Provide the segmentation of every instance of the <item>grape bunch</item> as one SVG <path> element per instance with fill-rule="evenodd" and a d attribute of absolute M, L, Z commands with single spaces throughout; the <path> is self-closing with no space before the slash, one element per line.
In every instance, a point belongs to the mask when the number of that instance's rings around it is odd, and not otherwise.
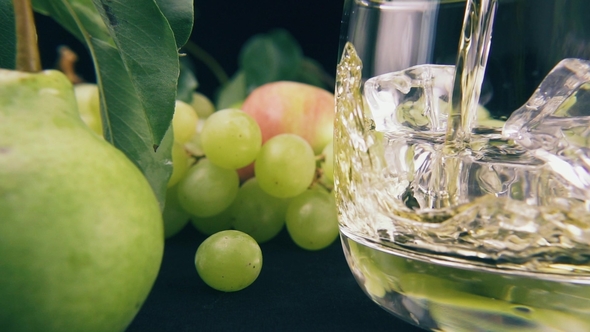
<path fill-rule="evenodd" d="M 195 257 L 195 265 L 200 276 L 210 286 L 221 291 L 236 291 L 248 286 L 256 279 L 262 265 L 262 256 L 259 245 L 272 239 L 285 228 L 295 244 L 307 250 L 320 250 L 334 242 L 338 236 L 337 214 L 333 192 L 333 163 L 331 133 L 330 140 L 315 151 L 307 138 L 286 130 L 264 137 L 260 124 L 249 113 L 237 108 L 217 110 L 206 96 L 195 91 L 191 105 L 177 100 L 172 123 L 174 141 L 171 154 L 173 170 L 168 181 L 163 219 L 166 238 L 170 238 L 190 223 L 208 238 L 200 245 Z M 82 119 L 97 132 L 101 134 L 100 117 L 97 101 L 78 103 Z M 80 101 L 86 100 L 97 95 L 95 88 L 85 87 L 79 91 Z M 268 128 L 272 124 L 264 123 Z"/>
<path fill-rule="evenodd" d="M 174 172 L 168 192 L 164 216 L 168 237 L 172 235 L 190 221 L 195 228 L 206 235 L 211 235 L 224 230 L 233 229 L 246 233 L 260 243 L 271 240 L 286 226 L 288 233 L 296 244 L 305 249 L 314 250 L 325 248 L 337 238 L 338 230 L 334 198 L 332 192 L 332 142 L 328 143 L 322 153 L 316 156 L 310 144 L 301 136 L 291 133 L 281 133 L 262 143 L 261 126 L 247 113 L 235 107 L 216 111 L 198 121 L 192 120 L 195 131 L 190 141 L 176 141 L 185 147 L 185 155 L 181 157 L 173 155 Z M 240 175 L 240 171 L 253 166 L 254 176 L 247 178 Z M 184 135 L 177 135 L 177 128 L 173 122 L 175 137 Z"/>

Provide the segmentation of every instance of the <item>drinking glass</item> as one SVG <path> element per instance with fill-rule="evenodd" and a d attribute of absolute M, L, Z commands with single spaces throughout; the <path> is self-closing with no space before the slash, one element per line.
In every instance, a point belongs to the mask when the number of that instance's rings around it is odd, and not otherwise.
<path fill-rule="evenodd" d="M 343 249 L 351 271 L 361 288 L 377 305 L 396 316 L 425 329 L 435 331 L 590 331 L 590 19 L 590 0 L 345 0 L 335 92 L 337 107 L 334 144 L 335 162 L 335 190 Z"/>

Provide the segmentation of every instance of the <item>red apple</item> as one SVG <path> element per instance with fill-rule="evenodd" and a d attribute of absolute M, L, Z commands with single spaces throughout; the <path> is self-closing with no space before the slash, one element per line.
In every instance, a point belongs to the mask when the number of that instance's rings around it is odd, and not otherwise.
<path fill-rule="evenodd" d="M 296 134 L 307 140 L 313 149 L 315 154 L 321 153 L 323 149 L 333 138 L 333 125 L 335 113 L 335 102 L 333 93 L 312 85 L 288 81 L 279 81 L 265 84 L 253 90 L 243 103 L 242 110 L 251 115 L 258 123 L 261 129 L 263 145 L 270 138 L 283 133 L 291 133 Z"/>

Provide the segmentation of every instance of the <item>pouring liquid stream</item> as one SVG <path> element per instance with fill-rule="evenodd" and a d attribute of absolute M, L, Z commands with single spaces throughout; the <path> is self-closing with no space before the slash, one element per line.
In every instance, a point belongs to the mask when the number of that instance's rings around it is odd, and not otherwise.
<path fill-rule="evenodd" d="M 468 0 L 467 2 L 455 68 L 450 108 L 447 123 L 445 142 L 440 160 L 432 172 L 435 178 L 434 185 L 439 187 L 434 190 L 447 193 L 446 199 L 439 199 L 436 203 L 436 208 L 444 208 L 458 204 L 460 200 L 459 193 L 462 187 L 460 174 L 461 166 L 461 155 L 470 151 L 466 150 L 470 140 L 470 135 L 475 119 L 491 42 L 491 34 L 498 0 Z"/>
<path fill-rule="evenodd" d="M 465 142 L 469 142 L 470 134 L 475 117 L 491 42 L 491 34 L 498 0 L 469 0 L 467 4 L 455 70 L 452 95 L 451 109 L 449 115 L 445 142 L 449 153 L 457 152 L 463 149 Z"/>

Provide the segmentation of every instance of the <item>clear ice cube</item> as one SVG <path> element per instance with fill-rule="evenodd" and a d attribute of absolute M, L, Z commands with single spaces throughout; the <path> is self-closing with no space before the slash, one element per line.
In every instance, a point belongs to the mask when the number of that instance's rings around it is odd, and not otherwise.
<path fill-rule="evenodd" d="M 540 148 L 544 150 L 556 153 L 566 145 L 572 145 L 587 147 L 590 136 L 590 61 L 575 59 L 564 59 L 553 68 L 524 106 L 513 112 L 505 124 L 503 132 L 504 136 L 513 139 L 521 146 L 531 150 Z"/>
<path fill-rule="evenodd" d="M 552 69 L 525 105 L 513 112 L 504 126 L 503 136 L 514 141 L 518 145 L 525 149 L 529 150 L 531 155 L 543 161 L 560 179 L 571 187 L 571 196 L 583 200 L 590 200 L 590 61 L 578 59 L 564 59 Z"/>
<path fill-rule="evenodd" d="M 377 131 L 395 131 L 406 130 L 426 132 L 445 132 L 453 86 L 454 66 L 448 65 L 419 65 L 405 70 L 376 76 L 366 81 L 364 87 L 364 93 Z"/>

